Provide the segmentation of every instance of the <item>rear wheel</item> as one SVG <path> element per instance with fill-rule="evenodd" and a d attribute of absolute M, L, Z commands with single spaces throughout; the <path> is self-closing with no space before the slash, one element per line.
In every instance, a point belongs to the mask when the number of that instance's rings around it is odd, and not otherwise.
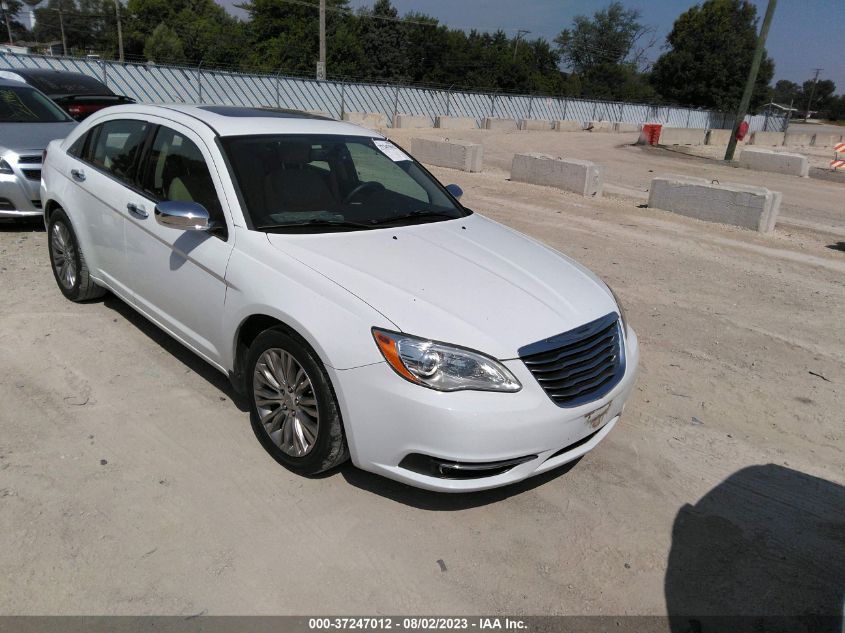
<path fill-rule="evenodd" d="M 260 334 L 253 343 L 248 354 L 245 375 L 250 399 L 251 419 L 254 432 L 267 451 L 280 463 L 298 474 L 313 475 L 329 469 L 346 461 L 348 453 L 337 403 L 327 375 L 318 357 L 304 342 L 280 329 L 270 329 Z"/>
<path fill-rule="evenodd" d="M 48 228 L 48 247 L 53 273 L 59 288 L 66 298 L 76 302 L 80 302 L 98 298 L 104 295 L 106 291 L 91 279 L 85 259 L 72 226 L 64 210 L 58 209 L 50 217 Z"/>

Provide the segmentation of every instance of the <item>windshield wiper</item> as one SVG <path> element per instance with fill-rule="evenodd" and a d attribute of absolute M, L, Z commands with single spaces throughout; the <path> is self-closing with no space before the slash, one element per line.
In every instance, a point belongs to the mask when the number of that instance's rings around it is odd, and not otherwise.
<path fill-rule="evenodd" d="M 380 225 L 412 219 L 457 219 L 457 217 L 445 211 L 435 211 L 420 209 L 398 216 L 378 219 L 373 221 L 373 224 Z"/>
<path fill-rule="evenodd" d="M 319 227 L 359 229 L 372 229 L 373 225 L 369 224 L 340 220 L 333 220 L 315 219 L 302 222 L 293 222 L 259 226 L 255 229 L 262 231 L 283 231 L 289 229 L 313 227 Z"/>

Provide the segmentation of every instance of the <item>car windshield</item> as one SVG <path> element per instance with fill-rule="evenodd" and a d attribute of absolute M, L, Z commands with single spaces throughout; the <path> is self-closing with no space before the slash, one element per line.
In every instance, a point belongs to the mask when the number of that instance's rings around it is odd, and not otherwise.
<path fill-rule="evenodd" d="M 32 123 L 64 122 L 73 121 L 63 111 L 44 95 L 30 87 L 22 86 L 0 86 L 0 122 L 19 122 Z"/>
<path fill-rule="evenodd" d="M 248 213 L 256 230 L 279 232 L 316 232 L 370 229 L 455 219 L 469 215 L 432 176 L 400 149 L 388 140 L 361 136 L 322 135 L 273 135 L 261 136 L 227 137 L 222 142 Z"/>

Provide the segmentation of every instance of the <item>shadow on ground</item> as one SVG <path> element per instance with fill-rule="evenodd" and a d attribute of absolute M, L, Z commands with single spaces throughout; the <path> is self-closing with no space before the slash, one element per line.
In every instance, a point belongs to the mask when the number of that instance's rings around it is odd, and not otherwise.
<path fill-rule="evenodd" d="M 675 519 L 665 581 L 667 608 L 673 633 L 702 633 L 733 631 L 841 633 L 843 624 L 843 601 L 845 597 L 845 487 L 784 467 L 771 464 L 746 468 L 733 474 L 695 504 L 682 507 Z"/>
<path fill-rule="evenodd" d="M 845 252 L 845 242 L 841 241 L 834 244 L 827 245 L 826 249 L 827 248 L 832 250 L 836 250 L 840 251 Z"/>
<path fill-rule="evenodd" d="M 245 412 L 249 411 L 249 406 L 245 398 L 235 392 L 228 378 L 187 348 L 160 329 L 121 300 L 110 293 L 103 299 L 104 306 L 117 313 L 124 319 L 132 324 L 154 342 L 171 354 L 188 368 L 218 389 L 230 399 L 240 411 Z"/>
<path fill-rule="evenodd" d="M 0 232 L 11 233 L 24 233 L 45 232 L 44 221 L 40 217 L 36 219 L 0 219 Z"/>

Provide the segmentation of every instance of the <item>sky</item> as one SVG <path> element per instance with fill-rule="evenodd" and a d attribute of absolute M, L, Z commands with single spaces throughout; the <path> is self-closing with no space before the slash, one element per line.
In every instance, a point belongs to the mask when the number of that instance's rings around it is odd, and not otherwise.
<path fill-rule="evenodd" d="M 845 60 L 842 55 L 845 32 L 845 0 L 779 0 L 767 41 L 767 52 L 775 61 L 775 80 L 786 79 L 799 83 L 812 78 L 815 68 L 822 68 L 819 79 L 831 79 L 837 84 L 837 93 L 845 93 Z M 530 38 L 542 37 L 551 42 L 578 15 L 589 15 L 609 4 L 608 0 L 392 0 L 401 15 L 413 11 L 429 14 L 450 27 L 494 31 L 500 28 L 513 37 L 519 28 L 531 30 Z M 622 0 L 625 7 L 638 9 L 642 13 L 641 23 L 655 28 L 658 38 L 649 55 L 652 60 L 659 56 L 666 37 L 678 15 L 701 0 Z M 767 0 L 754 0 L 761 21 L 766 9 Z M 373 5 L 372 0 L 349 0 L 354 8 Z M 217 0 L 225 6 L 230 7 L 244 0 Z M 745 81 L 745 70 L 740 70 L 738 81 Z M 234 9 L 233 13 L 243 16 L 242 12 Z"/>

